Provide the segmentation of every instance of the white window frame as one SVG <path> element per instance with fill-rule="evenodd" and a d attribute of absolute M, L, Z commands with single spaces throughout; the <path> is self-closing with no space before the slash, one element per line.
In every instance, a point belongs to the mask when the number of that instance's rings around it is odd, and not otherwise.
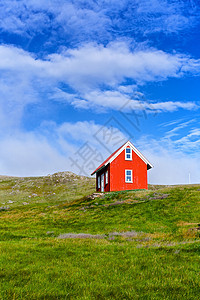
<path fill-rule="evenodd" d="M 101 185 L 101 176 L 98 176 L 97 180 L 98 182 L 98 189 L 100 189 Z"/>
<path fill-rule="evenodd" d="M 106 171 L 105 176 L 105 184 L 108 184 L 108 171 Z"/>
<path fill-rule="evenodd" d="M 125 160 L 132 160 L 132 149 L 130 147 L 126 147 L 125 150 Z M 130 149 L 130 153 L 126 153 L 127 148 L 128 149 Z M 130 154 L 130 158 L 127 157 L 127 154 Z"/>
<path fill-rule="evenodd" d="M 125 182 L 128 183 L 133 183 L 133 171 L 129 169 L 129 170 L 126 169 L 125 172 Z M 131 181 L 128 180 L 127 182 L 127 176 L 131 176 Z M 131 175 L 127 175 L 127 171 L 129 171 L 131 172 Z"/>

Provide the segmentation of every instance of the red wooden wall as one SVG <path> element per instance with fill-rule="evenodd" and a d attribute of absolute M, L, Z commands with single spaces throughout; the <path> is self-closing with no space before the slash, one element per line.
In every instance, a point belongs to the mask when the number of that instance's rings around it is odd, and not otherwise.
<path fill-rule="evenodd" d="M 146 189 L 148 188 L 147 183 L 147 166 L 143 160 L 133 151 L 132 152 L 132 160 L 125 160 L 125 150 L 124 150 L 116 157 L 110 165 L 110 191 L 130 190 L 135 189 Z M 132 170 L 133 174 L 133 183 L 126 183 L 125 180 L 125 172 L 126 168 L 128 170 Z"/>
<path fill-rule="evenodd" d="M 96 189 L 99 193 L 102 189 L 98 189 L 98 176 L 102 176 L 100 175 L 104 173 L 104 190 L 105 192 L 112 191 L 129 190 L 138 189 L 146 189 L 148 188 L 147 183 L 147 166 L 143 160 L 133 151 L 132 152 L 132 160 L 125 160 L 125 150 L 123 150 L 113 161 L 98 172 L 96 174 Z M 132 170 L 133 182 L 131 183 L 126 183 L 125 180 L 125 170 Z M 108 183 L 109 184 L 105 185 L 105 173 L 108 169 Z"/>

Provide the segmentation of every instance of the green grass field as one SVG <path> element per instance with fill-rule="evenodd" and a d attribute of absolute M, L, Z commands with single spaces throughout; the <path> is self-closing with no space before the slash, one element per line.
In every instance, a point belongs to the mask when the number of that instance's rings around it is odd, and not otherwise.
<path fill-rule="evenodd" d="M 150 186 L 148 191 L 141 190 L 109 193 L 97 198 L 86 197 L 95 191 L 95 180 L 66 173 L 58 173 L 47 177 L 28 178 L 0 177 L 0 299 L 134 299 L 200 299 L 200 185 L 176 186 L 169 187 L 163 186 Z"/>

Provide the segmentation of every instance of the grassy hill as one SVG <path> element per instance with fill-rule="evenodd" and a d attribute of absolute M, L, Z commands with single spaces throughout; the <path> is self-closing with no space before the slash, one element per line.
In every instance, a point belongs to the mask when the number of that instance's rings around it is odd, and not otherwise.
<path fill-rule="evenodd" d="M 200 286 L 199 282 L 200 250 L 200 185 L 176 186 L 150 186 L 148 191 L 137 191 L 115 192 L 104 194 L 99 197 L 90 196 L 95 190 L 95 180 L 68 172 L 64 172 L 44 177 L 26 178 L 0 177 L 0 299 L 130 299 L 199 299 Z"/>

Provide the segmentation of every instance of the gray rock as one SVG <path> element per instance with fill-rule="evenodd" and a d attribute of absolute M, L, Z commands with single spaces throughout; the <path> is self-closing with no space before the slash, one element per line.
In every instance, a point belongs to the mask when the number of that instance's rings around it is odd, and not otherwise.
<path fill-rule="evenodd" d="M 57 237 L 60 239 L 65 239 L 70 238 L 74 239 L 77 238 L 84 239 L 88 238 L 90 239 L 94 238 L 95 239 L 102 239 L 106 237 L 106 235 L 101 235 L 99 234 L 95 235 L 82 233 L 74 234 L 76 233 L 68 233 L 64 234 L 61 234 Z"/>
<path fill-rule="evenodd" d="M 149 200 L 152 200 L 163 199 L 167 198 L 169 195 L 170 194 L 154 194 L 154 196 L 149 198 Z"/>
<path fill-rule="evenodd" d="M 10 209 L 10 207 L 8 206 L 6 207 L 0 207 L 0 211 L 5 211 Z"/>

